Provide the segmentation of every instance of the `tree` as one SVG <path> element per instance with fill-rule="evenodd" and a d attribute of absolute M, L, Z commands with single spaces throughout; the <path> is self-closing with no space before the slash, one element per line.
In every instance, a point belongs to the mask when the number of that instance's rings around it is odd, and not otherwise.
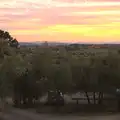
<path fill-rule="evenodd" d="M 90 81 L 89 77 L 90 73 L 89 74 L 90 71 L 87 64 L 88 64 L 88 61 L 84 61 L 86 60 L 83 58 L 71 58 L 71 64 L 72 76 L 72 80 L 74 87 L 73 85 L 74 91 L 75 89 L 78 93 L 78 91 L 81 92 L 79 91 L 84 91 L 86 95 L 88 102 L 89 104 L 90 102 L 89 95 L 88 94 L 90 85 Z"/>
<path fill-rule="evenodd" d="M 50 49 L 49 51 L 46 47 L 43 51 L 41 48 L 41 51 L 37 49 L 32 53 L 33 54 L 28 56 L 29 59 L 25 59 L 30 62 L 29 63 L 32 69 L 28 69 L 28 74 L 26 75 L 27 76 L 21 79 L 27 79 L 23 81 L 25 82 L 25 81 L 27 82 L 23 84 L 27 87 L 24 87 L 24 89 L 26 92 L 26 98 L 24 99 L 28 98 L 29 104 L 31 101 L 31 105 L 33 100 L 33 99 L 37 99 L 47 92 L 47 91 L 49 88 L 51 81 L 50 83 L 51 74 L 51 70 L 52 66 L 51 68 L 52 63 L 51 54 Z M 23 86 L 22 83 L 21 86 Z"/>
<path fill-rule="evenodd" d="M 3 101 L 4 102 L 5 102 L 5 98 L 6 96 L 11 94 L 13 91 L 13 87 L 15 79 L 24 72 L 24 67 L 22 66 L 22 62 L 23 62 L 20 56 L 21 55 L 16 54 L 16 49 L 11 48 L 14 47 L 16 47 L 17 49 L 18 43 L 16 39 L 15 41 L 8 32 L 1 30 L 0 31 L 0 89 L 1 91 L 0 96 Z M 16 41 L 16 45 L 14 44 L 15 42 Z"/>
<path fill-rule="evenodd" d="M 3 110 L 4 110 L 5 100 L 7 96 L 11 96 L 14 91 L 13 89 L 16 78 L 22 74 L 23 72 L 24 74 L 24 67 L 23 67 L 19 58 L 20 57 L 12 56 L 5 56 L 3 60 L 0 65 L 0 97 L 2 101 L 3 106 Z"/>
<path fill-rule="evenodd" d="M 95 88 L 94 91 L 99 92 L 98 97 L 98 104 L 102 104 L 104 93 L 115 94 L 115 90 L 117 87 L 118 89 L 120 84 L 119 79 L 120 79 L 119 72 L 120 66 L 119 62 L 120 58 L 118 56 L 114 56 L 109 54 L 108 56 L 104 57 L 102 57 L 98 59 L 95 58 L 94 61 L 94 68 L 95 72 L 94 72 L 93 76 L 97 75 L 97 78 L 93 80 L 96 81 L 96 84 L 93 85 L 96 85 L 92 88 Z"/>
<path fill-rule="evenodd" d="M 87 58 L 81 58 L 76 60 L 76 63 L 75 60 L 73 61 L 72 68 L 72 72 L 74 87 L 77 91 L 84 91 L 87 98 L 89 105 L 91 102 L 89 96 L 88 92 L 89 94 L 89 92 L 93 92 L 93 96 L 94 104 L 96 104 L 96 92 L 99 92 L 99 80 L 98 82 L 100 72 L 99 70 L 99 66 L 98 68 L 100 61 L 99 63 L 99 59 L 95 57 L 91 57 Z"/>
<path fill-rule="evenodd" d="M 5 42 L 6 40 L 11 47 L 16 47 L 16 49 L 19 45 L 18 41 L 9 34 L 9 32 L 1 30 L 0 31 L 0 38 L 4 40 Z"/>
<path fill-rule="evenodd" d="M 54 87 L 52 88 L 57 89 L 63 92 L 64 93 L 69 92 L 69 91 L 71 87 L 71 81 L 72 83 L 70 76 L 71 72 L 70 74 L 70 69 L 66 67 L 68 66 L 64 67 L 61 67 L 60 65 L 60 68 L 54 70 L 53 75 L 53 79 Z"/>

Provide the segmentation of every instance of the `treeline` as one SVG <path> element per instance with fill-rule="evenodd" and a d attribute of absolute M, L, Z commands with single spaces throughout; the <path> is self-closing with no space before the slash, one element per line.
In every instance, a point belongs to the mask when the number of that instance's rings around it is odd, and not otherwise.
<path fill-rule="evenodd" d="M 1 42 L 0 56 L 1 54 L 2 56 L 0 59 L 0 95 L 1 99 L 3 99 L 7 96 L 12 96 L 15 104 L 17 105 L 24 104 L 29 104 L 29 105 L 33 104 L 33 101 L 39 99 L 49 91 L 52 90 L 52 91 L 59 90 L 64 94 L 69 93 L 79 92 L 81 91 L 85 93 L 89 104 L 90 104 L 89 92 L 93 93 L 94 104 L 102 104 L 102 101 L 105 93 L 107 93 L 115 95 L 119 95 L 120 94 L 115 92 L 120 86 L 120 58 L 119 56 L 115 56 L 111 54 L 105 57 L 90 57 L 90 56 L 86 58 L 82 57 L 77 58 L 68 53 L 65 48 L 61 49 L 60 51 L 58 50 L 57 52 L 53 52 L 51 48 L 43 48 L 41 49 L 37 48 L 31 51 L 30 49 L 30 52 L 25 49 L 20 48 L 16 47 L 10 47 L 12 46 L 8 44 L 7 45 L 5 40 L 7 39 L 9 43 L 11 37 L 1 37 L 2 44 Z M 96 103 L 96 97 L 98 97 L 98 101 Z M 16 46 L 19 45 L 16 41 Z M 6 54 L 6 52 L 9 52 L 10 54 Z M 98 93 L 98 96 L 96 96 L 96 93 Z"/>

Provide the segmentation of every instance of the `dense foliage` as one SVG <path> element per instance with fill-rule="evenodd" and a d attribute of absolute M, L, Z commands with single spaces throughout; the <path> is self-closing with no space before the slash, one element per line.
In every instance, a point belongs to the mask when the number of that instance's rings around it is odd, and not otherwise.
<path fill-rule="evenodd" d="M 88 92 L 93 92 L 94 103 L 96 103 L 95 96 L 97 92 L 99 98 L 98 103 L 101 104 L 104 93 L 116 94 L 116 89 L 120 87 L 120 77 L 119 73 L 120 69 L 120 59 L 119 55 L 115 55 L 111 53 L 107 53 L 106 56 L 100 56 L 102 57 L 94 56 L 82 57 L 71 53 L 75 50 L 79 51 L 79 48 L 77 47 L 71 49 L 65 46 L 51 47 L 47 46 L 47 48 L 41 47 L 20 47 L 18 50 L 18 41 L 10 36 L 8 32 L 3 32 L 5 31 L 0 30 L 0 85 L 0 94 L 1 98 L 5 97 L 12 94 L 15 104 L 22 104 L 21 102 L 22 100 L 24 104 L 28 103 L 29 105 L 33 103 L 33 99 L 38 99 L 45 94 L 50 90 L 59 90 L 64 93 L 85 92 L 89 104 L 90 102 Z"/>

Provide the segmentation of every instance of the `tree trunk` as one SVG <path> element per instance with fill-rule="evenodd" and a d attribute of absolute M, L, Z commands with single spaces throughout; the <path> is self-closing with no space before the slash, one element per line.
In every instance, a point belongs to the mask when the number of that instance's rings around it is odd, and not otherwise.
<path fill-rule="evenodd" d="M 33 103 L 33 99 L 30 95 L 28 98 L 28 107 L 32 107 Z"/>
<path fill-rule="evenodd" d="M 93 93 L 93 99 L 95 105 L 96 103 L 96 96 L 94 91 Z"/>
<path fill-rule="evenodd" d="M 14 99 L 13 97 L 15 107 L 18 107 L 20 104 L 20 98 L 18 93 L 17 93 L 14 95 Z"/>
<path fill-rule="evenodd" d="M 85 92 L 88 102 L 88 104 L 91 104 L 89 97 L 88 92 Z"/>
<path fill-rule="evenodd" d="M 101 105 L 103 102 L 103 92 L 101 92 Z"/>
<path fill-rule="evenodd" d="M 26 102 L 26 98 L 27 97 L 23 96 L 23 104 L 26 105 L 27 101 Z"/>
<path fill-rule="evenodd" d="M 118 110 L 120 113 L 120 97 L 118 100 Z"/>
<path fill-rule="evenodd" d="M 3 97 L 1 97 L 1 114 L 2 112 L 1 117 L 4 117 L 5 109 L 5 98 Z"/>
<path fill-rule="evenodd" d="M 100 102 L 101 96 L 101 92 L 99 92 L 98 99 L 98 104 L 100 104 L 101 100 Z"/>
<path fill-rule="evenodd" d="M 98 104 L 102 104 L 103 100 L 103 92 L 99 92 L 98 100 Z"/>

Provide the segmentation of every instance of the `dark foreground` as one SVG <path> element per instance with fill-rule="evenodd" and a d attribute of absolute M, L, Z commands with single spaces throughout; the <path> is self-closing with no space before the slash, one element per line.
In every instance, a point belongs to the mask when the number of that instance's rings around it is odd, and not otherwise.
<path fill-rule="evenodd" d="M 94 116 L 92 115 L 88 116 L 87 114 L 87 116 L 83 115 L 85 116 L 75 115 L 71 116 L 73 115 L 64 115 L 66 116 L 58 115 L 43 114 L 39 114 L 24 110 L 18 109 L 14 109 L 14 108 L 11 110 L 12 111 L 4 115 L 4 119 L 7 120 L 119 120 L 120 118 L 120 114 L 112 115 L 98 115 Z"/>

